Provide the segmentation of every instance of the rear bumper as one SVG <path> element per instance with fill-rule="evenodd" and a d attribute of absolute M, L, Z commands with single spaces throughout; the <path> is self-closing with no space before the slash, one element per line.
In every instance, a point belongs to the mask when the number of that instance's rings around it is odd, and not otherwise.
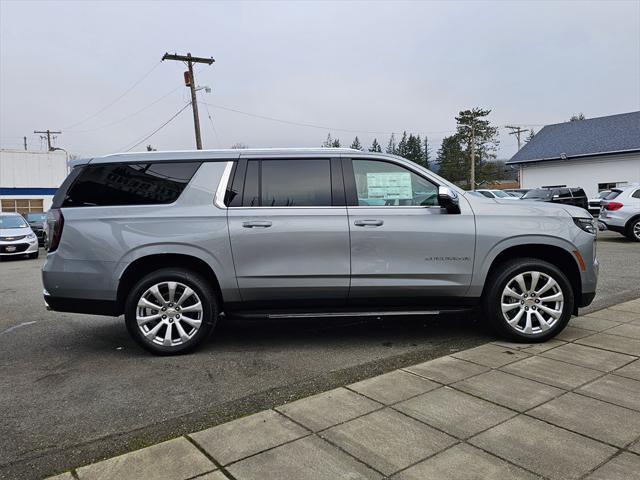
<path fill-rule="evenodd" d="M 616 225 L 601 219 L 599 219 L 599 222 L 605 225 L 606 229 L 614 232 L 621 233 L 625 233 L 625 229 L 624 226 L 622 226 Z"/>
<path fill-rule="evenodd" d="M 47 310 L 72 313 L 80 313 L 96 315 L 113 316 L 120 316 L 116 301 L 71 298 L 59 297 L 54 297 L 50 295 L 45 291 L 43 296 Z"/>

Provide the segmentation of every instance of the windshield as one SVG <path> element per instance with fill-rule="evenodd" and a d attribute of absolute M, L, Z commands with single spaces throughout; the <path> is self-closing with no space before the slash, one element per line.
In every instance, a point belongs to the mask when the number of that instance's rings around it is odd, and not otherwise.
<path fill-rule="evenodd" d="M 603 191 L 598 194 L 598 198 L 602 199 L 607 197 L 611 192 L 609 191 Z"/>
<path fill-rule="evenodd" d="M 524 194 L 521 198 L 524 199 L 548 199 L 552 197 L 552 193 L 550 190 L 542 189 L 538 189 L 534 190 L 531 190 Z"/>
<path fill-rule="evenodd" d="M 27 221 L 30 222 L 38 222 L 43 223 L 46 219 L 46 214 L 42 213 L 30 213 L 28 214 L 27 215 Z"/>
<path fill-rule="evenodd" d="M 24 219 L 20 216 L 0 216 L 0 229 L 24 228 L 28 226 Z"/>
<path fill-rule="evenodd" d="M 505 192 L 498 190 L 493 191 L 493 192 L 496 197 L 503 198 L 508 198 L 511 196 Z"/>

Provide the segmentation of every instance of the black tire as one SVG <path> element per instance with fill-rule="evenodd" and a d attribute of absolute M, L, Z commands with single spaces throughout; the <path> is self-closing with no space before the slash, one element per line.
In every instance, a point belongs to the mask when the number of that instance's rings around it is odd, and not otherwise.
<path fill-rule="evenodd" d="M 33 253 L 28 254 L 28 258 L 33 259 L 37 259 L 39 256 L 39 250 Z"/>
<path fill-rule="evenodd" d="M 628 225 L 626 229 L 625 235 L 629 240 L 637 242 L 640 242 L 640 236 L 637 236 L 634 232 L 636 228 L 640 228 L 640 218 L 639 218 L 632 220 Z"/>
<path fill-rule="evenodd" d="M 522 258 L 510 260 L 496 267 L 489 278 L 487 278 L 487 284 L 482 301 L 484 314 L 490 326 L 501 336 L 517 342 L 530 343 L 543 342 L 555 336 L 565 328 L 571 317 L 574 306 L 574 293 L 570 282 L 561 270 L 551 263 L 535 258 Z M 540 272 L 552 278 L 557 284 L 564 298 L 561 316 L 547 330 L 526 334 L 509 325 L 502 311 L 502 295 L 507 284 L 519 274 L 532 271 Z M 533 320 L 539 326 L 541 321 Z M 531 308 L 538 308 L 535 303 Z M 529 275 L 529 282 L 532 283 Z M 525 285 L 527 279 L 525 275 Z"/>
<path fill-rule="evenodd" d="M 218 316 L 218 304 L 216 296 L 209 283 L 200 275 L 189 270 L 178 268 L 163 268 L 148 274 L 135 284 L 125 302 L 125 319 L 127 330 L 132 337 L 140 346 L 148 351 L 158 355 L 174 355 L 186 353 L 194 350 L 209 338 L 215 327 Z M 139 327 L 136 319 L 138 302 L 143 294 L 151 287 L 162 282 L 178 282 L 192 289 L 199 298 L 202 308 L 201 324 L 199 328 L 191 338 L 178 345 L 161 345 L 150 340 L 145 336 Z M 160 332 L 164 331 L 166 335 L 168 326 L 160 327 Z M 166 321 L 174 320 L 171 318 Z"/>

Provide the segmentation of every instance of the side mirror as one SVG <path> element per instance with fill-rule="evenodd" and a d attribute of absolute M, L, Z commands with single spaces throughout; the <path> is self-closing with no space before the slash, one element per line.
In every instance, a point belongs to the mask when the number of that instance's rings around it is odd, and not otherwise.
<path fill-rule="evenodd" d="M 439 186 L 438 193 L 438 202 L 441 207 L 446 209 L 447 213 L 456 214 L 460 214 L 459 201 L 459 197 L 457 193 L 452 189 L 448 187 L 444 186 Z"/>

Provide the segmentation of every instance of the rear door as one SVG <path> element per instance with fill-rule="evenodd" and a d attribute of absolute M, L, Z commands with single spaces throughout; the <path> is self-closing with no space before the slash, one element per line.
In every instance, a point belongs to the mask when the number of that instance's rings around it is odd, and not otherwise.
<path fill-rule="evenodd" d="M 411 304 L 445 303 L 445 297 L 458 297 L 465 294 L 470 284 L 473 271 L 475 240 L 475 223 L 473 214 L 465 200 L 461 199 L 462 214 L 450 214 L 438 206 L 438 187 L 436 183 L 403 165 L 380 159 L 355 158 L 343 160 L 351 237 L 351 285 L 349 299 L 352 304 L 389 306 Z"/>
<path fill-rule="evenodd" d="M 286 306 L 345 303 L 349 285 L 350 265 L 349 234 L 342 176 L 339 159 L 321 158 L 278 158 L 247 156 L 241 158 L 236 169 L 233 188 L 238 192 L 230 202 L 228 210 L 228 222 L 233 256 L 240 293 L 244 302 L 256 302 L 256 306 L 276 306 L 283 300 L 287 301 Z"/>

